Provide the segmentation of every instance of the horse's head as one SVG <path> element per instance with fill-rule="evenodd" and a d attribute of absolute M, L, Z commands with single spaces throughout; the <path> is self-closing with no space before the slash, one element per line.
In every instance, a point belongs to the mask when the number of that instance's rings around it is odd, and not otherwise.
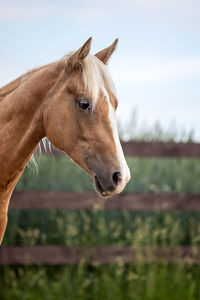
<path fill-rule="evenodd" d="M 114 85 L 106 67 L 106 63 L 116 47 L 117 40 L 109 47 L 94 55 L 89 54 L 91 41 L 91 37 L 80 49 L 64 58 L 64 69 L 52 92 L 44 110 L 44 126 L 46 134 L 49 139 L 55 146 L 64 151 L 79 165 L 93 177 L 95 185 L 96 191 L 105 197 L 121 192 L 130 179 L 130 172 L 126 162 L 124 156 L 118 135 L 115 112 L 118 104 L 115 94 Z"/>

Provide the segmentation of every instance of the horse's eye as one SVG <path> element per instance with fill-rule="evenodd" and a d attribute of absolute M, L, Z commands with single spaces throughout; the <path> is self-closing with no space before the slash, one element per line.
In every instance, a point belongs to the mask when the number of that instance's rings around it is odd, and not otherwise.
<path fill-rule="evenodd" d="M 79 103 L 78 101 L 79 108 L 82 110 L 90 110 L 91 108 L 91 106 L 89 102 L 85 101 L 80 101 Z"/>

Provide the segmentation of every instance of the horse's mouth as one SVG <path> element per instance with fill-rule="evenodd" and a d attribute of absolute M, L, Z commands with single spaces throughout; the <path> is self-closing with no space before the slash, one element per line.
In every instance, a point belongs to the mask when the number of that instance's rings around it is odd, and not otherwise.
<path fill-rule="evenodd" d="M 105 191 L 104 190 L 101 184 L 96 175 L 94 177 L 95 187 L 98 193 L 103 197 L 104 197 L 104 198 L 109 196 L 107 192 Z"/>

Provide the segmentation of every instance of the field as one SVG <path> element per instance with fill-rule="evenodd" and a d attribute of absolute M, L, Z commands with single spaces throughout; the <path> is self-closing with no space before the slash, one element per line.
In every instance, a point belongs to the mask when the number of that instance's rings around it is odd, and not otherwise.
<path fill-rule="evenodd" d="M 125 265 L 121 263 L 110 265 L 88 265 L 82 262 L 78 265 L 56 266 L 0 267 L 0 299 L 6 300 L 11 299 L 29 300 L 36 299 L 113 299 L 142 299 L 162 300 L 169 299 L 200 299 L 200 266 L 196 265 L 172 264 L 164 264 L 146 265 L 139 263 L 135 265 Z M 200 212 L 164 212 L 94 211 L 10 211 L 8 227 L 3 245 L 42 245 L 46 244 L 69 245 L 108 245 L 153 246 L 200 245 Z M 127 159 L 131 169 L 132 179 L 125 191 L 141 193 L 148 192 L 154 193 L 159 192 L 168 193 L 172 192 L 185 193 L 200 193 L 200 160 L 184 159 Z M 70 160 L 63 157 L 49 157 L 42 156 L 38 159 L 39 171 L 37 175 L 32 165 L 27 167 L 22 178 L 17 186 L 17 190 L 45 190 L 49 189 L 61 191 L 72 191 L 93 190 L 93 185 L 90 178 Z"/>

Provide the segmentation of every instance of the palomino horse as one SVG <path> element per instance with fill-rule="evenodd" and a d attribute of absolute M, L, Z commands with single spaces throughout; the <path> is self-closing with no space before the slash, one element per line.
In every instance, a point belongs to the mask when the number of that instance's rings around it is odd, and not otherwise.
<path fill-rule="evenodd" d="M 80 49 L 51 64 L 33 70 L 0 89 L 0 138 L 1 142 L 0 151 L 0 245 L 3 238 L 7 223 L 7 215 L 10 198 L 14 188 L 31 156 L 41 139 L 47 137 L 52 144 L 65 152 L 80 166 L 93 177 L 96 191 L 103 197 L 111 196 L 122 191 L 130 178 L 130 172 L 125 160 L 118 136 L 115 113 L 117 102 L 114 86 L 106 65 L 109 58 L 117 46 L 117 40 L 109 47 L 99 52 L 94 56 L 89 53 L 91 42 L 91 37 Z"/>

